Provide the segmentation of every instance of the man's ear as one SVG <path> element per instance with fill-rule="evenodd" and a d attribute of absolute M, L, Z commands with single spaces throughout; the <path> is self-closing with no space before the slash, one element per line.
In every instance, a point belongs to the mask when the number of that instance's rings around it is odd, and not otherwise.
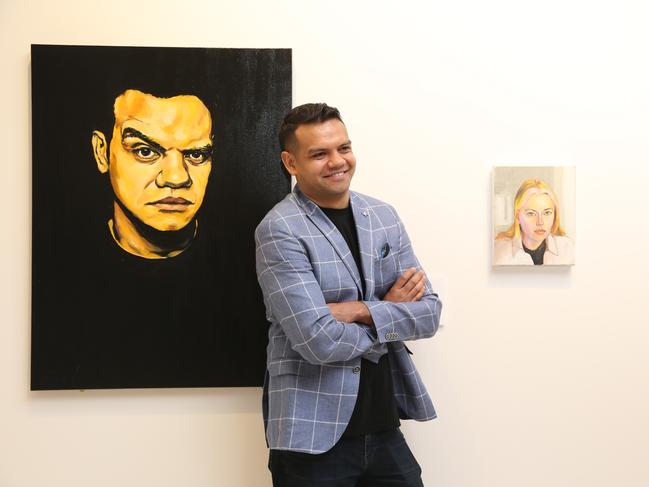
<path fill-rule="evenodd" d="M 290 152 L 286 151 L 282 151 L 280 155 L 284 166 L 290 175 L 296 176 L 295 163 L 295 157 Z"/>
<path fill-rule="evenodd" d="M 99 172 L 103 174 L 108 171 L 109 163 L 107 155 L 107 143 L 105 135 L 101 131 L 95 130 L 92 134 L 92 142 L 93 152 Z"/>

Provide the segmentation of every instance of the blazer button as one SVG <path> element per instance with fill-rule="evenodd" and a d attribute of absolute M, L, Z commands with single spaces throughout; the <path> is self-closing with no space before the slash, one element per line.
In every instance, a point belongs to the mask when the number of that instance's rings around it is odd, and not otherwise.
<path fill-rule="evenodd" d="M 360 373 L 361 369 L 361 367 L 359 366 L 355 366 L 352 370 L 353 373 L 356 374 Z"/>

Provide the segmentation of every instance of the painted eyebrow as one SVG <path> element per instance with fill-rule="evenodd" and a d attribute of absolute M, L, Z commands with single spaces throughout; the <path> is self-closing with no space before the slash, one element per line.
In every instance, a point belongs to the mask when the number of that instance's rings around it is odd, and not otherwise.
<path fill-rule="evenodd" d="M 203 153 L 207 153 L 212 151 L 213 147 L 212 144 L 208 144 L 200 147 L 192 148 L 181 150 L 181 153 L 185 154 L 191 152 L 198 151 Z"/>
<path fill-rule="evenodd" d="M 523 211 L 538 213 L 538 211 L 530 208 L 528 208 Z M 551 210 L 549 211 L 554 211 L 554 208 L 546 208 L 543 210 L 541 211 L 546 211 Z"/>
<path fill-rule="evenodd" d="M 137 130 L 132 128 L 126 128 L 122 134 L 122 141 L 126 138 L 131 137 L 138 138 L 150 145 L 154 148 L 160 152 L 165 153 L 167 150 L 158 143 L 149 137 Z M 186 149 L 180 152 L 184 154 L 194 151 L 199 151 L 203 153 L 211 152 L 213 148 L 212 144 L 207 144 L 201 147 Z"/>
<path fill-rule="evenodd" d="M 133 128 L 126 128 L 122 133 L 122 141 L 127 138 L 130 137 L 138 138 L 150 145 L 159 152 L 163 153 L 167 150 L 158 143 L 149 137 L 145 135 L 139 131 Z"/>

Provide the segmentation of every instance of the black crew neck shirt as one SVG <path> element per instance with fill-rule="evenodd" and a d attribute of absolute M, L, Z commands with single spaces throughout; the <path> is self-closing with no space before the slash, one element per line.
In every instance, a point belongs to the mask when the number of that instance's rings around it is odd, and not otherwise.
<path fill-rule="evenodd" d="M 40 321 L 32 340 L 39 353 L 32 358 L 32 389 L 103 389 L 259 386 L 259 379 L 266 367 L 265 349 L 268 333 L 250 331 L 252 317 L 264 318 L 264 305 L 251 297 L 252 288 L 237 273 L 241 266 L 231 258 L 243 244 L 237 239 L 218 235 L 219 226 L 201 225 L 189 248 L 173 258 L 147 259 L 131 254 L 119 247 L 111 235 L 107 221 L 85 222 L 89 230 L 78 242 L 79 250 L 75 255 L 49 257 L 52 273 L 46 276 L 41 263 L 39 306 L 34 312 Z M 47 292 L 54 285 L 65 286 L 65 292 Z M 235 276 L 236 285 L 227 285 L 224 276 Z M 224 350 L 227 344 L 236 344 L 236 351 Z M 245 357 L 235 368 L 232 361 Z"/>
<path fill-rule="evenodd" d="M 388 354 L 384 354 L 377 363 L 361 358 L 361 373 L 357 398 L 354 410 L 343 436 L 348 437 L 370 434 L 397 428 L 400 424 L 397 406 L 395 398 Z M 363 294 L 365 294 L 365 284 L 363 276 L 358 238 L 351 205 L 344 209 L 320 208 L 340 232 L 348 245 L 360 274 Z"/>
<path fill-rule="evenodd" d="M 534 265 L 543 265 L 544 261 L 544 254 L 546 250 L 547 245 L 544 239 L 542 243 L 536 250 L 529 250 L 523 243 L 523 248 L 525 252 L 529 254 L 532 258 Z"/>

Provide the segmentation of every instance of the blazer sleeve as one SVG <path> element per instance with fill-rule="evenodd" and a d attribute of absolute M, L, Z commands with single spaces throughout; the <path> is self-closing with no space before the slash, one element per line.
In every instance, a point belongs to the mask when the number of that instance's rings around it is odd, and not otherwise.
<path fill-rule="evenodd" d="M 348 360 L 363 355 L 376 343 L 376 339 L 365 325 L 353 323 L 344 323 L 335 319 L 326 303 L 320 286 L 314 275 L 307 251 L 297 238 L 293 235 L 285 220 L 266 218 L 257 228 L 255 233 L 256 247 L 256 271 L 266 307 L 268 318 L 273 322 L 278 323 L 287 336 L 292 348 L 311 364 L 321 364 Z"/>
<path fill-rule="evenodd" d="M 370 312 L 374 323 L 378 340 L 382 343 L 397 341 L 416 340 L 433 336 L 438 330 L 442 304 L 437 295 L 433 291 L 427 279 L 424 294 L 419 301 L 413 302 L 394 303 L 387 301 L 364 301 Z M 422 268 L 414 253 L 409 237 L 400 219 L 394 212 L 400 231 L 400 242 L 397 263 L 397 275 L 399 276 L 407 269 L 413 267 L 418 270 Z"/>

